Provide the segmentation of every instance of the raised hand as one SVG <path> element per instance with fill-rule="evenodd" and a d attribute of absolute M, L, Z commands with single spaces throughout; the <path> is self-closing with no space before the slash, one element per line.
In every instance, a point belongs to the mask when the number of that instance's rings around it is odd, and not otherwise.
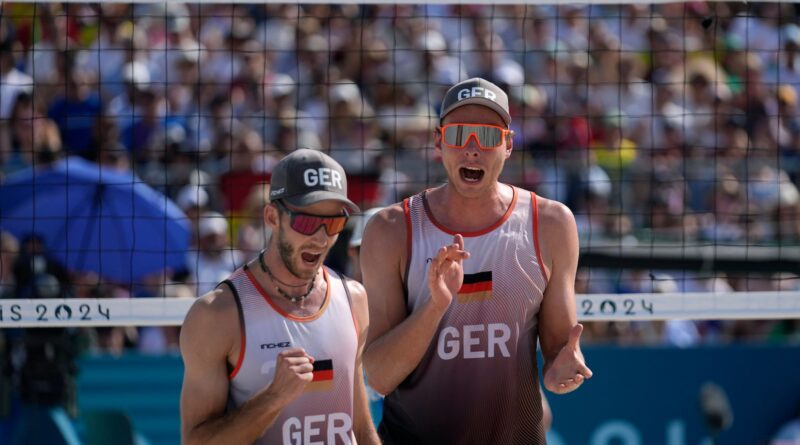
<path fill-rule="evenodd" d="M 464 277 L 463 268 L 463 260 L 468 259 L 470 254 L 464 250 L 464 242 L 463 237 L 459 234 L 455 234 L 452 244 L 441 247 L 430 263 L 428 274 L 428 284 L 431 295 L 431 301 L 438 307 L 443 309 L 449 306 L 454 296 L 462 286 Z"/>
<path fill-rule="evenodd" d="M 583 327 L 581 324 L 576 324 L 570 331 L 568 342 L 561 350 L 557 356 L 549 366 L 545 373 L 544 382 L 545 387 L 550 391 L 557 394 L 564 394 L 575 390 L 587 379 L 591 378 L 593 373 L 586 365 L 584 358 L 580 350 L 579 342 Z"/>
<path fill-rule="evenodd" d="M 314 358 L 309 355 L 301 348 L 292 348 L 283 351 L 277 355 L 275 366 L 275 374 L 272 382 L 267 390 L 283 403 L 288 404 L 300 395 L 304 390 L 307 384 L 313 380 L 313 366 Z"/>

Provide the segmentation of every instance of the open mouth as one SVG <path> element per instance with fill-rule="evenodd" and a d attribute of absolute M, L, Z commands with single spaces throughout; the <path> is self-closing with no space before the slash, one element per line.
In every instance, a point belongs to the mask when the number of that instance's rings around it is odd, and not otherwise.
<path fill-rule="evenodd" d="M 317 263 L 321 255 L 322 254 L 314 254 L 305 252 L 307 253 L 301 253 L 301 257 L 304 263 L 308 265 L 313 265 Z"/>
<path fill-rule="evenodd" d="M 482 169 L 469 167 L 461 167 L 459 170 L 461 178 L 466 182 L 471 182 L 475 183 L 480 181 L 484 175 L 484 171 Z"/>

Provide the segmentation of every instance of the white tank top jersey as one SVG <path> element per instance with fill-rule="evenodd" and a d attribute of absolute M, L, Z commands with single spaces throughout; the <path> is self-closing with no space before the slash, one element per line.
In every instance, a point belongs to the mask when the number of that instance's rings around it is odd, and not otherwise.
<path fill-rule="evenodd" d="M 230 374 L 229 409 L 238 407 L 273 382 L 276 356 L 285 348 L 302 347 L 315 359 L 313 380 L 301 395 L 281 412 L 272 425 L 256 443 L 260 445 L 271 444 L 297 445 L 304 444 L 336 445 L 355 443 L 353 428 L 353 390 L 355 362 L 358 344 L 357 323 L 352 313 L 349 294 L 341 276 L 335 277 L 323 267 L 323 275 L 327 285 L 327 294 L 321 308 L 316 314 L 306 317 L 292 316 L 282 310 L 273 302 L 273 298 L 254 278 L 251 271 L 246 266 L 234 272 L 224 283 L 230 286 L 238 303 L 242 332 L 240 352 L 236 366 Z"/>
<path fill-rule="evenodd" d="M 536 195 L 514 187 L 512 201 L 505 215 L 490 227 L 476 233 L 463 233 L 465 248 L 472 256 L 463 262 L 464 283 L 445 314 L 425 355 L 415 370 L 385 399 L 381 435 L 386 444 L 545 444 L 544 432 L 541 426 L 542 412 L 536 357 L 538 330 L 538 314 L 547 282 L 539 251 Z M 404 201 L 409 257 L 406 274 L 407 310 L 409 314 L 419 309 L 430 297 L 427 280 L 429 262 L 441 247 L 452 243 L 455 232 L 435 221 L 423 192 Z"/>

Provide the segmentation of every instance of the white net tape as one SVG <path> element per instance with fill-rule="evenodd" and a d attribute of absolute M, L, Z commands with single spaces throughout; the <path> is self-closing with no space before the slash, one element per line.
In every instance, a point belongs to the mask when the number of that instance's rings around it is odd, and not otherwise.
<path fill-rule="evenodd" d="M 698 320 L 737 319 L 789 319 L 800 318 L 800 292 L 786 292 L 679 293 L 605 294 L 584 294 L 576 296 L 577 313 L 579 321 L 621 321 L 689 319 Z M 166 326 L 181 325 L 187 312 L 195 300 L 183 298 L 113 299 L 25 299 L 3 300 L 0 304 L 0 328 L 45 327 L 134 326 Z"/>

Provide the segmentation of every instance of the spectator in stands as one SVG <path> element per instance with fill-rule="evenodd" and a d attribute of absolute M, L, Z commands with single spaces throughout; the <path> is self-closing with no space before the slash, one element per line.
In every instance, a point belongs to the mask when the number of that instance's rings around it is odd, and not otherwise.
<path fill-rule="evenodd" d="M 127 127 L 122 128 L 121 137 L 121 142 L 130 153 L 134 159 L 141 159 L 147 157 L 147 152 L 151 150 L 158 151 L 154 146 L 155 141 L 154 137 L 158 130 L 163 127 L 163 123 L 159 115 L 159 111 L 162 105 L 162 98 L 157 89 L 153 88 L 144 88 L 139 90 L 137 103 L 140 107 L 140 114 L 137 114 Z"/>
<path fill-rule="evenodd" d="M 229 226 L 226 218 L 220 212 L 207 212 L 201 215 L 196 229 L 199 242 L 196 250 L 190 249 L 187 260 L 187 266 L 189 274 L 189 283 L 195 287 L 197 294 L 202 295 L 213 289 L 220 282 L 234 270 L 242 264 L 243 258 L 241 252 L 230 247 L 230 241 Z"/>
<path fill-rule="evenodd" d="M 0 35 L 0 157 L 0 163 L 8 162 L 12 154 L 11 149 L 12 148 L 7 120 L 11 118 L 19 93 L 30 93 L 33 89 L 33 79 L 28 75 L 16 69 L 16 61 L 14 57 L 12 38 L 8 35 Z M 0 22 L 1 26 L 5 22 Z"/>
<path fill-rule="evenodd" d="M 252 257 L 265 248 L 271 235 L 271 230 L 264 224 L 263 217 L 263 211 L 264 207 L 269 201 L 269 192 L 270 188 L 268 184 L 257 184 L 252 189 L 245 201 L 237 222 L 238 231 L 237 229 L 236 248 L 242 252 L 243 257 Z"/>
<path fill-rule="evenodd" d="M 180 189 L 176 199 L 176 203 L 183 211 L 194 226 L 196 227 L 202 214 L 209 210 L 210 200 L 209 194 L 203 186 L 195 184 L 189 184 Z"/>
<path fill-rule="evenodd" d="M 0 73 L 0 120 L 4 120 L 10 117 L 18 95 L 21 93 L 31 93 L 33 89 L 34 83 L 33 78 L 27 74 L 17 69 L 17 62 L 15 58 L 14 44 L 11 36 L 0 36 Z"/>
<path fill-rule="evenodd" d="M 4 231 L 0 231 L 0 299 L 11 297 L 15 290 L 15 281 L 14 268 L 19 252 L 19 243 L 12 235 Z"/>
<path fill-rule="evenodd" d="M 145 61 L 138 60 L 134 60 L 125 64 L 121 70 L 124 90 L 110 100 L 107 107 L 106 114 L 112 118 L 120 128 L 127 128 L 134 123 L 137 118 L 143 114 L 141 100 L 144 91 L 151 88 L 150 70 Z"/>
<path fill-rule="evenodd" d="M 47 116 L 55 122 L 58 127 L 65 150 L 71 154 L 90 155 L 95 147 L 92 146 L 93 127 L 101 112 L 101 99 L 93 84 L 96 80 L 91 77 L 92 73 L 85 69 L 77 66 L 75 59 L 77 53 L 68 51 L 61 54 L 65 78 L 66 87 L 63 94 L 56 97 L 47 112 Z"/>
<path fill-rule="evenodd" d="M 138 337 L 136 327 L 110 326 L 108 327 L 85 328 L 84 333 L 88 336 L 91 343 L 91 347 L 94 351 L 117 355 L 121 355 L 127 347 L 134 345 Z M 125 287 L 107 282 L 95 273 L 74 271 L 71 273 L 74 298 L 131 298 L 130 292 Z"/>
<path fill-rule="evenodd" d="M 4 164 L 2 170 L 9 173 L 13 171 L 32 166 L 43 167 L 56 161 L 61 155 L 61 142 L 59 131 L 54 122 L 46 117 L 38 103 L 34 101 L 33 95 L 26 93 L 19 93 L 16 98 L 10 117 L 6 142 L 11 149 L 10 156 Z"/>
<path fill-rule="evenodd" d="M 262 138 L 255 130 L 244 130 L 233 138 L 232 145 L 223 162 L 224 170 L 219 177 L 219 191 L 224 201 L 225 213 L 236 217 L 241 213 L 245 201 L 250 194 L 259 184 L 268 183 L 272 168 L 277 161 L 274 156 L 266 152 Z"/>
<path fill-rule="evenodd" d="M 136 328 L 137 336 L 135 340 L 135 344 L 138 351 L 147 354 L 160 354 L 177 351 L 179 347 L 178 335 L 179 333 L 178 327 L 172 326 L 141 326 Z M 172 297 L 167 290 L 172 288 L 169 277 L 170 271 L 161 271 L 144 276 L 134 289 L 133 297 L 138 298 L 167 298 Z"/>

